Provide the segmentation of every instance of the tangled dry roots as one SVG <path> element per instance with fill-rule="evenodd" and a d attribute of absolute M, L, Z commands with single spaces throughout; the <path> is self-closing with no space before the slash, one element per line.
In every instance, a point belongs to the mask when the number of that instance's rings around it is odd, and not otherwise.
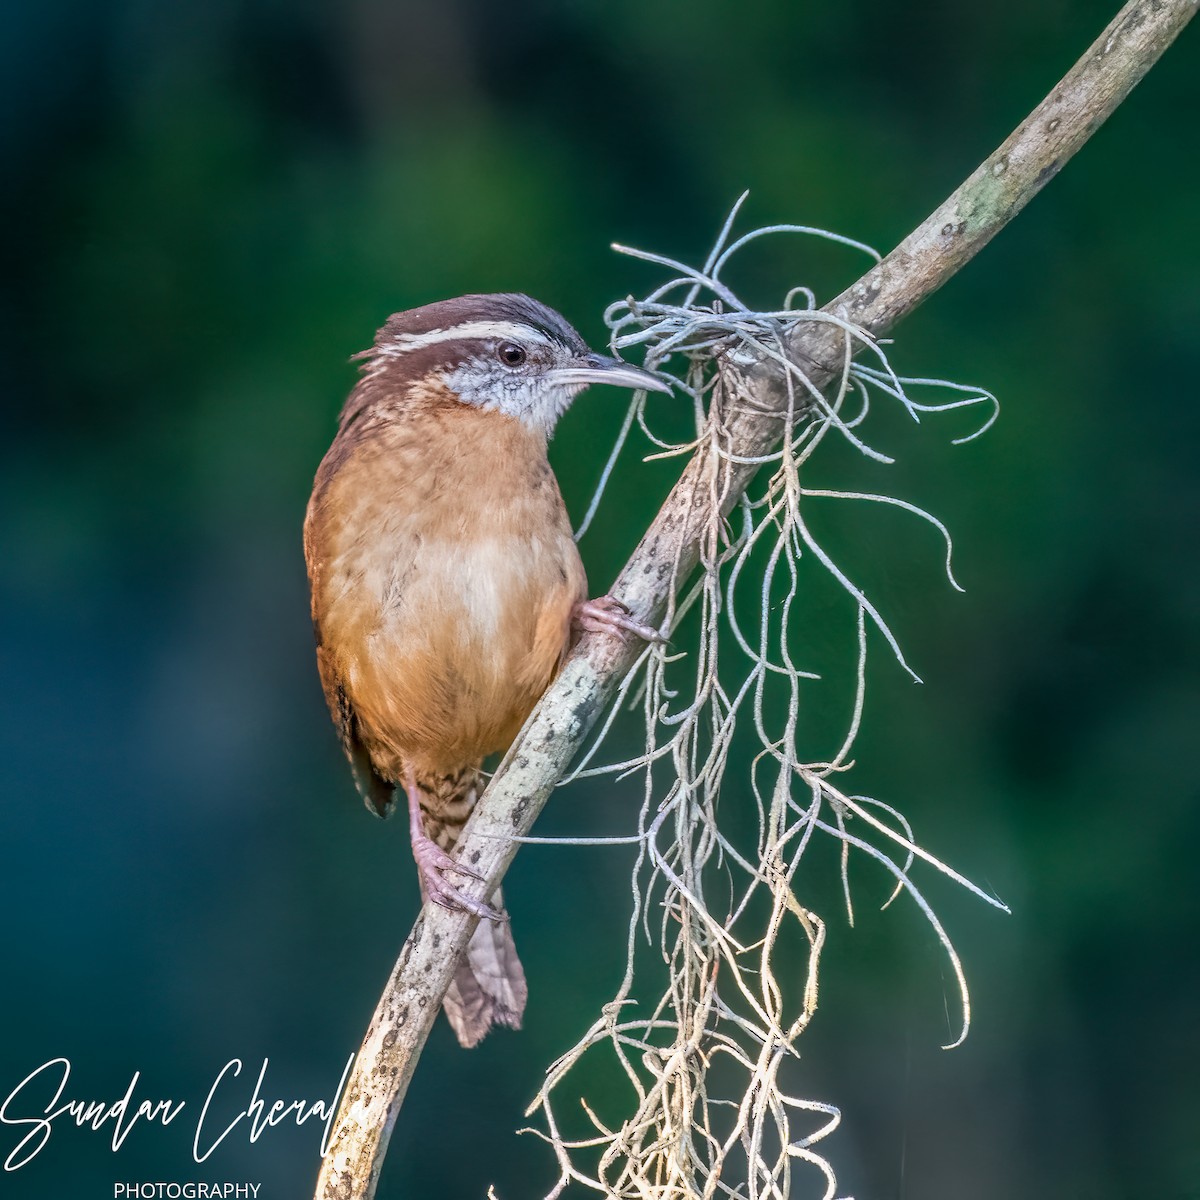
<path fill-rule="evenodd" d="M 794 1094 L 798 1040 L 815 1015 L 826 924 L 796 897 L 800 863 L 820 838 L 832 839 L 839 856 L 846 911 L 853 921 L 848 864 L 852 851 L 864 855 L 895 881 L 888 904 L 903 892 L 919 907 L 945 948 L 961 997 L 961 1026 L 951 1046 L 966 1037 L 971 1009 L 962 965 L 942 925 L 912 877 L 918 863 L 932 867 L 999 908 L 1004 906 L 918 845 L 908 822 L 893 806 L 839 787 L 862 720 L 869 643 L 879 634 L 901 667 L 912 673 L 883 615 L 815 539 L 806 518 L 812 504 L 849 500 L 896 506 L 932 524 L 945 542 L 945 574 L 953 587 L 950 535 L 939 519 L 908 501 L 887 495 L 807 489 L 800 469 L 827 436 L 840 436 L 868 457 L 892 461 L 863 441 L 862 429 L 877 395 L 899 403 L 913 416 L 982 405 L 987 417 L 963 442 L 987 430 L 997 413 L 990 393 L 938 380 L 901 379 L 892 371 L 883 349 L 865 331 L 817 310 L 812 292 L 794 288 L 778 311 L 752 311 L 722 282 L 722 270 L 744 245 L 767 234 L 807 233 L 875 253 L 845 238 L 796 225 L 762 228 L 730 242 L 738 201 L 702 270 L 638 251 L 623 251 L 666 267 L 673 277 L 645 298 L 614 304 L 606 314 L 616 351 L 642 346 L 649 369 L 684 363 L 677 382 L 695 400 L 695 439 L 675 444 L 651 431 L 644 394 L 635 398 L 579 534 L 590 524 L 617 456 L 637 423 L 656 455 L 688 455 L 706 438 L 720 454 L 720 412 L 739 400 L 739 375 L 724 365 L 749 352 L 776 360 L 787 382 L 788 418 L 781 448 L 762 458 L 756 495 L 741 502 L 730 522 L 713 521 L 703 541 L 700 578 L 668 616 L 672 627 L 698 605 L 699 641 L 687 654 L 650 646 L 624 684 L 619 704 L 640 701 L 645 723 L 645 752 L 628 761 L 596 765 L 612 716 L 572 776 L 641 773 L 645 791 L 636 839 L 637 846 L 625 974 L 616 993 L 578 1043 L 552 1065 L 529 1113 L 539 1112 L 561 1173 L 550 1199 L 573 1182 L 607 1197 L 665 1200 L 836 1194 L 834 1166 L 817 1148 L 841 1121 L 836 1106 Z M 810 571 L 827 572 L 843 590 L 857 622 L 847 621 L 847 669 L 857 680 L 842 743 L 824 761 L 810 761 L 796 743 L 801 696 L 817 677 L 798 665 L 795 646 L 803 580 Z M 785 351 L 785 336 L 798 322 L 836 322 L 869 362 L 860 366 L 848 352 L 841 376 L 823 396 Z M 582 1061 L 607 1054 L 628 1084 L 628 1104 L 616 1117 L 600 1113 L 582 1095 L 566 1120 L 562 1109 Z M 757 741 L 749 782 L 736 778 L 739 821 L 718 810 L 734 733 Z M 757 810 L 757 839 L 744 834 L 747 790 Z M 916 387 L 942 389 L 942 400 L 920 403 L 909 394 Z M 808 964 L 802 988 L 794 982 L 797 951 Z"/>

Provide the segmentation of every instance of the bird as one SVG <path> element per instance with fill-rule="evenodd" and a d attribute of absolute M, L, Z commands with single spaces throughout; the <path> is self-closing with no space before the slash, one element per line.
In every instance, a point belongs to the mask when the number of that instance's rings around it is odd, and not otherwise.
<path fill-rule="evenodd" d="M 460 1044 L 473 1047 L 496 1024 L 520 1029 L 528 987 L 498 890 L 488 903 L 463 891 L 477 874 L 452 857 L 454 845 L 482 788 L 482 760 L 507 748 L 558 671 L 579 630 L 661 640 L 610 596 L 588 599 L 586 575 L 546 447 L 557 422 L 578 394 L 591 383 L 670 393 L 670 385 L 646 370 L 593 351 L 561 314 L 523 293 L 464 295 L 394 314 L 378 330 L 372 346 L 356 356 L 362 372 L 341 411 L 336 434 L 317 470 L 303 528 L 318 672 L 336 730 L 368 810 L 386 818 L 404 795 L 421 892 L 426 901 L 481 917 L 442 1005 Z"/>

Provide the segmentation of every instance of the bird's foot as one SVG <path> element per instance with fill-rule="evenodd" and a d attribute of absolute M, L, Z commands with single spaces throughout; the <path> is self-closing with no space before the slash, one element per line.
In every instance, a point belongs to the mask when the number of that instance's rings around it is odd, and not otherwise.
<path fill-rule="evenodd" d="M 572 620 L 576 626 L 588 632 L 604 632 L 621 637 L 627 632 L 649 642 L 665 643 L 667 639 L 656 629 L 633 618 L 627 606 L 610 596 L 602 596 L 595 599 L 578 602 L 572 610 Z"/>
<path fill-rule="evenodd" d="M 423 892 L 429 900 L 447 909 L 468 911 L 479 918 L 501 923 L 507 920 L 505 915 L 484 901 L 468 896 L 446 878 L 447 874 L 455 874 L 482 881 L 483 876 L 459 863 L 428 837 L 423 835 L 412 839 L 413 854 L 419 870 Z"/>

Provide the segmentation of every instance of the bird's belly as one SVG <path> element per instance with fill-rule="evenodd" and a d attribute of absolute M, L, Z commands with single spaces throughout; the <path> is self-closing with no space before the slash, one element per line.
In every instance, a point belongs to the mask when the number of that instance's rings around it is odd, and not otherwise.
<path fill-rule="evenodd" d="M 377 620 L 367 627 L 347 666 L 352 697 L 377 766 L 397 778 L 401 761 L 423 772 L 447 771 L 507 747 L 556 672 L 569 639 L 570 608 L 583 593 L 582 572 L 573 542 L 557 537 L 541 540 L 515 536 L 469 539 L 423 537 L 417 546 L 379 547 L 385 559 L 370 576 Z"/>

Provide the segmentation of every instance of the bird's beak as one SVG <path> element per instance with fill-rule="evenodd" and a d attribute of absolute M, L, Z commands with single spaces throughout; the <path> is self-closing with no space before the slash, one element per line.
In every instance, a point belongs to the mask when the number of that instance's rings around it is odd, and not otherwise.
<path fill-rule="evenodd" d="M 651 373 L 611 357 L 590 353 L 577 360 L 573 365 L 556 369 L 551 374 L 552 381 L 563 385 L 582 387 L 592 384 L 606 384 L 634 389 L 671 393 L 670 385 Z"/>

